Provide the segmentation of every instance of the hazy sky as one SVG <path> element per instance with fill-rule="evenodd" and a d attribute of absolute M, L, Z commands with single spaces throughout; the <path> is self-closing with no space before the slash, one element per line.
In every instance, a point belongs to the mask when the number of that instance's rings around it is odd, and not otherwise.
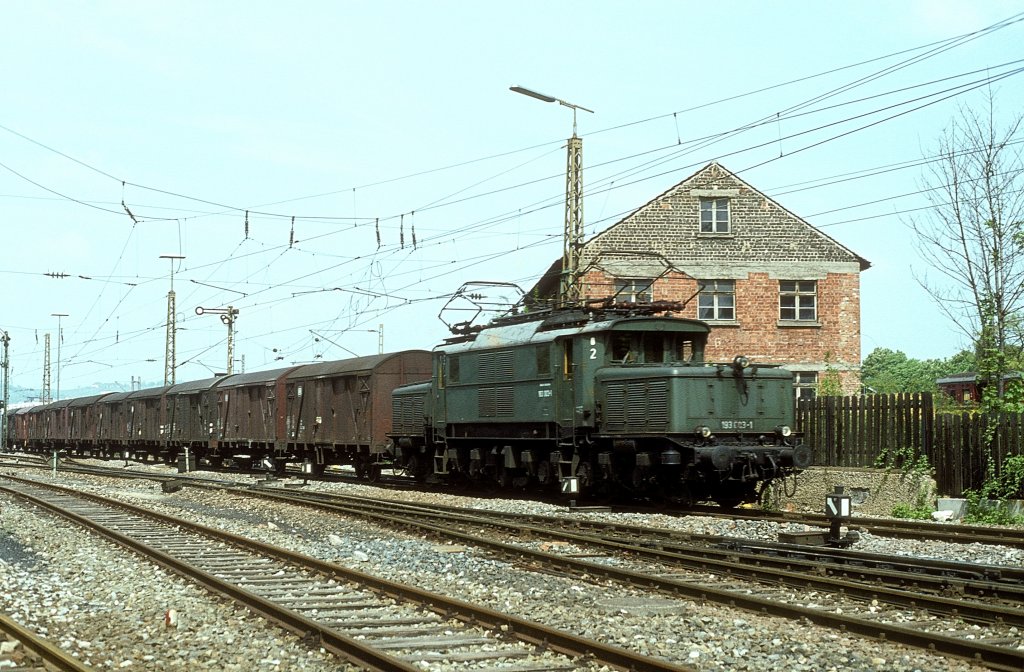
<path fill-rule="evenodd" d="M 514 282 L 528 288 L 561 252 L 566 137 L 572 132 L 571 111 L 509 92 L 515 83 L 594 109 L 578 118 L 585 168 L 585 219 L 588 238 L 715 159 L 873 264 L 862 276 L 862 354 L 883 346 L 921 358 L 950 356 L 966 344 L 914 280 L 929 271 L 914 251 L 908 218 L 926 216 L 919 164 L 962 105 L 981 106 L 993 92 L 1001 119 L 1024 107 L 1021 67 L 1024 22 L 954 41 L 1024 10 L 1017 2 L 531 2 L 409 2 L 4 2 L 0 37 L 4 103 L 0 108 L 0 327 L 11 334 L 12 386 L 41 387 L 44 332 L 54 333 L 52 386 L 56 392 L 57 313 L 65 313 L 60 372 L 65 391 L 98 382 L 164 379 L 166 303 L 171 266 L 160 254 L 185 255 L 176 270 L 178 382 L 225 370 L 225 326 L 213 315 L 196 316 L 195 307 L 238 307 L 236 357 L 250 370 L 377 352 L 380 324 L 386 349 L 430 348 L 448 333 L 438 316 L 448 294 L 472 279 Z"/>

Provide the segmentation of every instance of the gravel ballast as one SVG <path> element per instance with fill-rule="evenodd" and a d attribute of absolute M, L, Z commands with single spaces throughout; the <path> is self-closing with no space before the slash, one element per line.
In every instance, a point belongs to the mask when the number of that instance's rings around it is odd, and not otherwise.
<path fill-rule="evenodd" d="M 622 587 L 523 571 L 478 551 L 329 515 L 311 515 L 307 509 L 225 493 L 211 493 L 189 488 L 167 495 L 153 482 L 124 482 L 69 474 L 58 476 L 58 481 L 74 481 L 93 490 L 209 525 L 266 541 L 393 580 L 412 583 L 426 589 L 474 602 L 613 644 L 707 670 L 827 670 L 961 671 L 982 669 L 966 663 L 894 645 L 861 639 L 821 628 L 714 605 L 656 597 Z M 634 514 L 576 513 L 583 516 L 705 533 L 775 541 L 780 527 L 777 523 Z M 308 488 L 375 497 L 552 515 L 565 514 L 564 508 L 534 502 L 467 498 L 423 492 L 396 493 L 362 485 L 317 483 Z M 1019 552 L 997 547 L 975 547 L 882 539 L 864 534 L 855 549 L 1018 565 L 1024 560 Z M 169 583 L 171 577 L 151 576 L 152 583 Z M 312 668 L 263 667 L 267 669 L 316 669 Z M 151 610 L 162 618 L 164 608 Z"/>

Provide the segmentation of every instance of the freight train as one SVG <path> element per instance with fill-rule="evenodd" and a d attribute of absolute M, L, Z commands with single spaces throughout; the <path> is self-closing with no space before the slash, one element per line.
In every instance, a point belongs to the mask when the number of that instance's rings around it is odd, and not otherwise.
<path fill-rule="evenodd" d="M 8 418 L 10 442 L 19 449 L 38 452 L 60 450 L 74 455 L 173 460 L 183 458 L 212 465 L 257 463 L 281 473 L 287 463 L 300 463 L 306 473 L 321 474 L 327 465 L 350 465 L 358 476 L 375 480 L 384 469 L 400 470 L 417 481 L 545 490 L 571 484 L 584 493 L 656 496 L 687 502 L 711 499 L 727 507 L 756 500 L 760 487 L 808 467 L 812 456 L 793 431 L 793 374 L 774 366 L 759 365 L 740 355 L 722 364 L 703 361 L 709 326 L 700 321 L 672 316 L 662 305 L 556 309 L 508 315 L 481 327 L 466 328 L 431 351 L 415 350 L 219 377 L 150 389 L 58 401 L 12 412 Z"/>

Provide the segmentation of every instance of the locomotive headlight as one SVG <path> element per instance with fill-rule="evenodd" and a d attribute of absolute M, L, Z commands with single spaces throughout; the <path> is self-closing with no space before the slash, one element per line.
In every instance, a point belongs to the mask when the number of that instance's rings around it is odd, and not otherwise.
<path fill-rule="evenodd" d="M 712 432 L 710 428 L 706 426 L 699 426 L 695 428 L 695 433 L 698 437 L 703 438 L 707 438 L 711 436 Z"/>
<path fill-rule="evenodd" d="M 788 426 L 783 425 L 781 426 L 777 426 L 775 429 L 776 434 L 782 437 L 789 437 L 792 433 L 792 429 Z"/>
<path fill-rule="evenodd" d="M 733 363 L 734 367 L 740 369 L 744 369 L 748 368 L 750 363 L 748 358 L 744 356 L 740 355 L 734 358 Z"/>

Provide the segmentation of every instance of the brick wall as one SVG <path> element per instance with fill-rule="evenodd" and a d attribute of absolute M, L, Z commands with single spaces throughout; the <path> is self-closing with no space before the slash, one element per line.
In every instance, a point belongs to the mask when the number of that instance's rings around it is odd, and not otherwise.
<path fill-rule="evenodd" d="M 735 281 L 736 320 L 726 323 L 712 323 L 707 358 L 726 362 L 741 353 L 759 362 L 780 364 L 797 371 L 816 371 L 820 380 L 826 367 L 838 369 L 845 393 L 859 392 L 860 334 L 860 305 L 859 272 L 868 266 L 863 259 L 716 164 L 710 164 L 586 243 L 582 251 L 583 295 L 592 298 L 612 295 L 615 278 L 659 278 L 653 289 L 654 300 L 688 301 L 697 291 L 697 280 L 730 279 Z M 815 280 L 817 284 L 817 320 L 814 326 L 779 326 L 779 280 Z M 700 233 L 700 201 L 702 197 L 729 197 L 730 231 L 727 235 Z M 697 318 L 697 298 L 692 298 L 682 316 Z"/>

